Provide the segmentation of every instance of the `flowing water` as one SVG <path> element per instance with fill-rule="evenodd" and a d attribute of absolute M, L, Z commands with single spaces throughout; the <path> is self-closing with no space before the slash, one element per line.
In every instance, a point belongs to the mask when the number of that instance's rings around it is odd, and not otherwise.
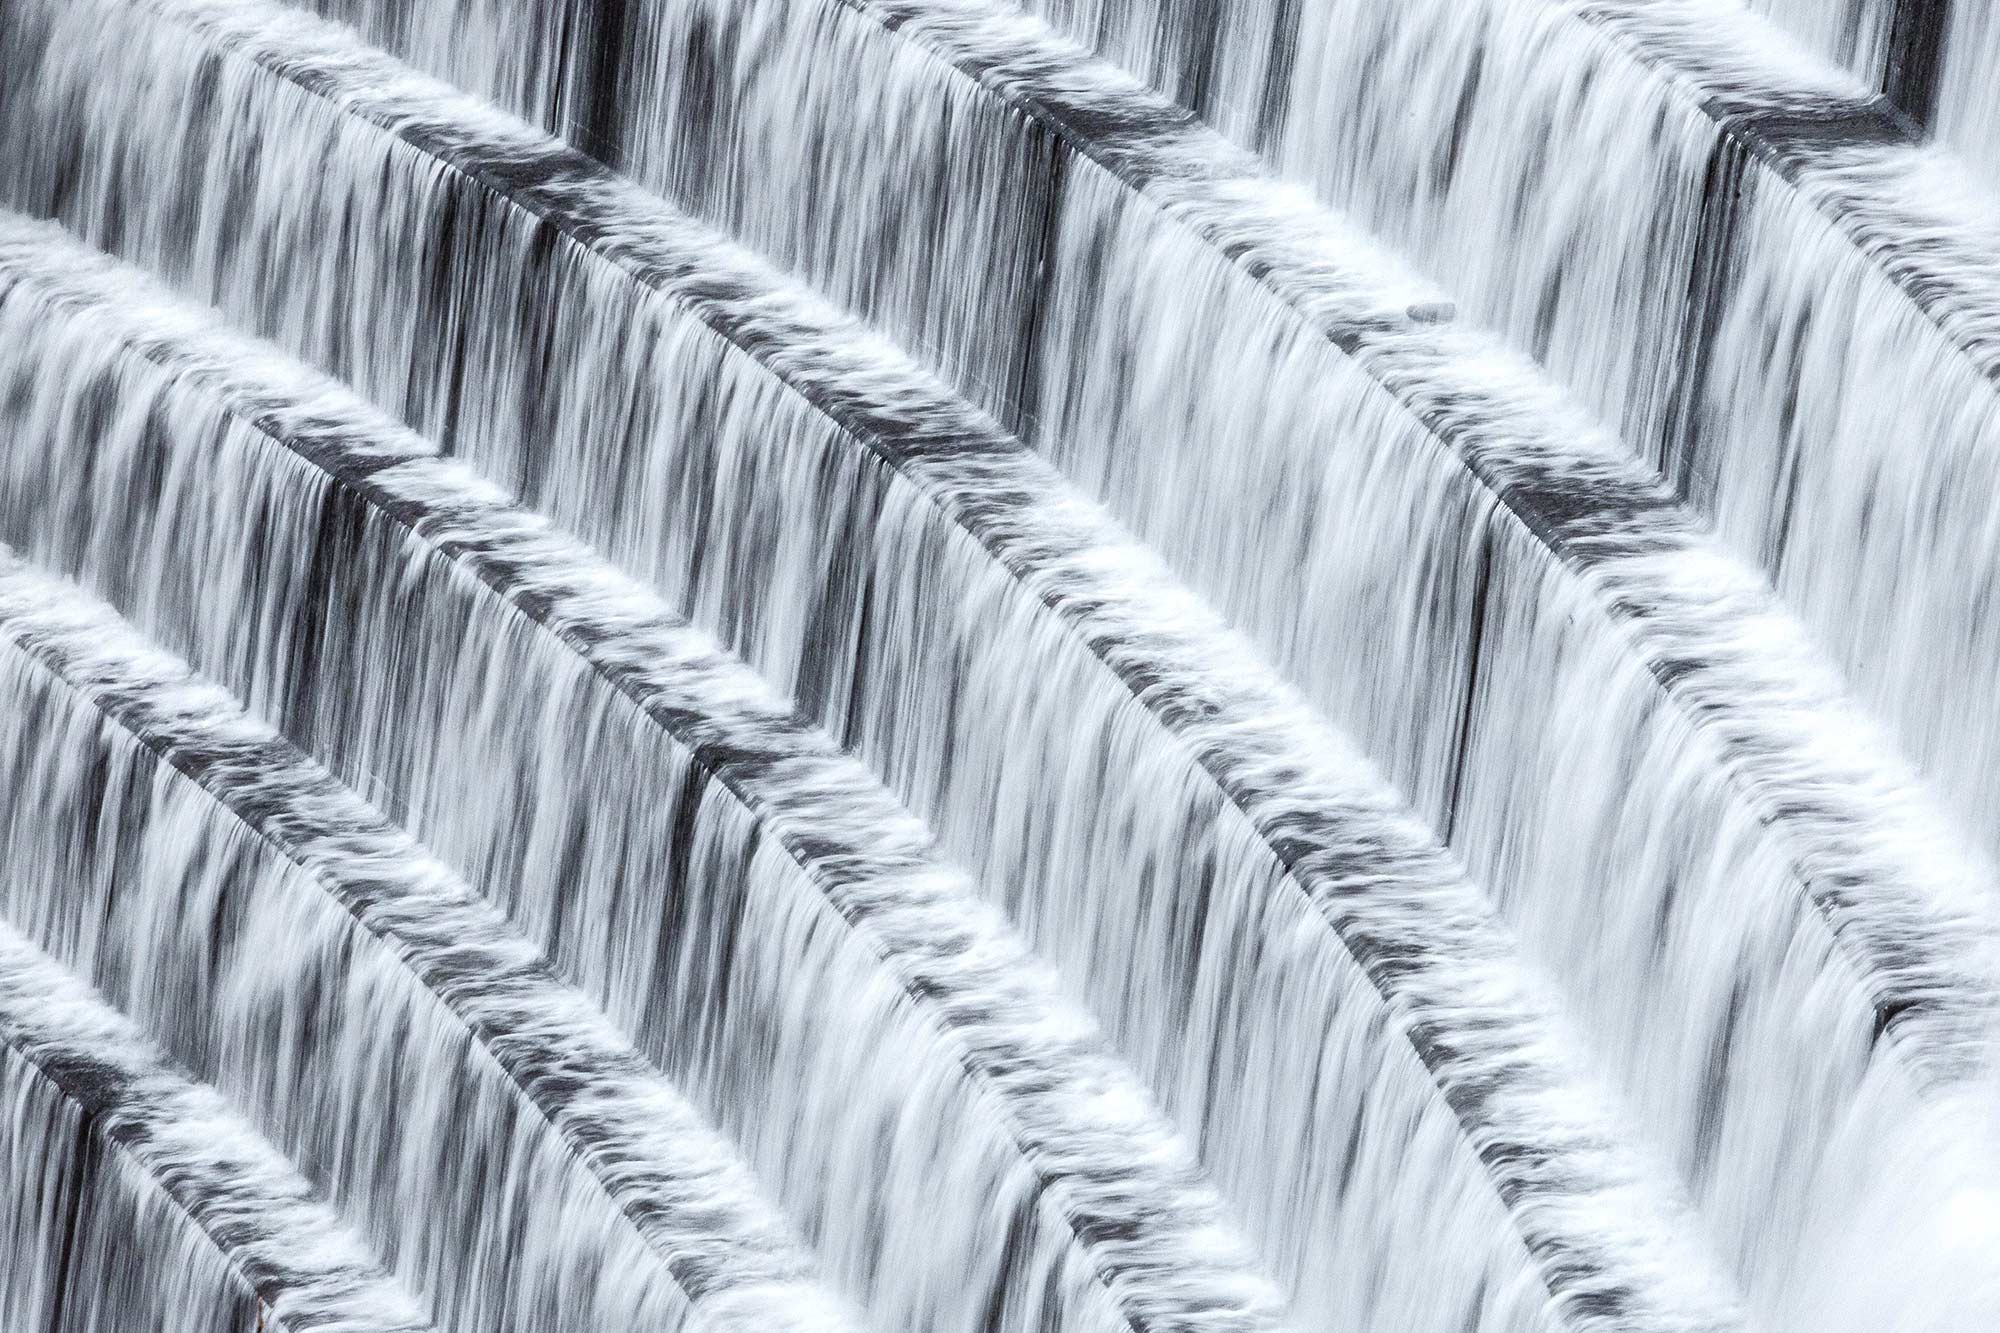
<path fill-rule="evenodd" d="M 1976 5 L 1675 0 L 744 0 L 7 0 L 0 21 L 0 316 L 0 760 L 0 1017 L 13 1217 L 0 1309 L 65 1327 L 682 1328 L 1936 1331 L 2000 1327 L 2000 505 L 1998 26 Z M 174 1118 L 227 1121 L 242 1180 L 178 1165 Z"/>

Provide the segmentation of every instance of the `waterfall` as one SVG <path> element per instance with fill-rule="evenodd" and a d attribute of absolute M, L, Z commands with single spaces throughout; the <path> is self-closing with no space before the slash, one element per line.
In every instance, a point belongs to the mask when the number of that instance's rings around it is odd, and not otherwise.
<path fill-rule="evenodd" d="M 4 1139 L 10 1194 L 5 1223 L 11 1261 L 0 1283 L 0 1298 L 14 1326 L 156 1327 L 166 1331 L 265 1326 L 358 1330 L 429 1330 L 414 1300 L 390 1281 L 364 1244 L 213 1088 L 190 1081 L 126 1019 L 12 929 L 0 926 L 0 1042 L 0 1087 L 5 1093 Z"/>
<path fill-rule="evenodd" d="M 540 521 L 322 384 L 287 393 L 283 375 L 202 390 L 200 378 L 145 382 L 178 360 L 141 309 L 131 348 L 107 339 L 101 318 L 69 330 L 115 360 L 26 408 L 25 422 L 70 421 L 105 376 L 136 375 L 121 428 L 68 452 L 83 471 L 12 478 L 24 545 L 35 515 L 75 509 L 68 486 L 108 484 L 140 503 L 146 474 L 164 466 L 150 510 L 126 513 L 154 535 L 131 545 L 92 524 L 41 537 L 29 548 L 128 606 L 141 623 L 307 735 L 356 783 L 381 783 L 438 852 L 451 857 L 673 1075 L 700 1089 L 706 1113 L 736 1129 L 760 1174 L 781 1179 L 858 1285 L 909 1304 L 915 1322 L 974 1318 L 986 1306 L 1026 1301 L 1030 1317 L 1106 1320 L 1106 1301 L 1201 1312 L 1219 1327 L 1257 1327 L 1261 1284 L 1233 1273 L 1217 1210 L 1139 1089 L 1093 1041 L 1091 1022 L 1047 992 L 1040 969 L 927 851 L 923 829 L 737 662 Z M 914 1204 L 893 1207 L 900 1176 L 928 1169 L 996 1209 L 966 1208 L 957 1233 Z M 302 556 L 290 579 L 218 578 L 197 588 L 156 573 L 285 550 Z M 168 462 L 147 423 L 204 411 L 211 425 L 179 437 L 199 446 Z M 787 1022 L 767 1011 L 768 972 L 812 968 Z M 1008 1244 L 1030 1252 L 979 1289 L 944 1279 L 1004 1256 Z M 175 504 L 208 476 L 242 500 L 219 511 Z M 257 362 L 226 343 L 212 368 L 254 376 Z M 838 1140 L 889 1138 L 884 1152 L 838 1160 Z M 278 625 L 283 651 L 245 632 Z M 330 653 L 353 656 L 356 677 L 331 668 Z M 807 1122 L 831 1141 L 815 1145 L 794 1132 Z M 171 542 L 165 562 L 131 558 Z M 576 764 L 552 758 L 581 743 Z"/>
<path fill-rule="evenodd" d="M 9 0 L 0 17 L 0 800 L 0 1058 L 11 1187 L 0 1308 L 52 1326 L 494 1330 L 763 1328 L 1479 1331 L 1959 1330 L 2000 1322 L 2000 507 L 1999 23 L 1970 0 L 1242 0 Z"/>
<path fill-rule="evenodd" d="M 1192 676 L 1181 692 L 1194 695 L 1175 710 L 1219 714 L 1215 738 L 1167 747 L 1167 759 L 1189 770 L 1182 781 L 1195 786 L 1184 823 L 1170 823 L 1155 835 L 1164 851 L 1202 821 L 1221 824 L 1212 836 L 1232 850 L 1192 862 L 1191 874 L 1212 858 L 1227 868 L 1230 879 L 1247 881 L 1245 888 L 1221 901 L 1212 921 L 1178 919 L 1180 911 L 1153 923 L 1130 907 L 1100 915 L 1089 910 L 1089 878 L 1060 898 L 1040 897 L 1045 904 L 1035 917 L 1053 946 L 1080 927 L 1084 944 L 1115 932 L 1161 932 L 1172 946 L 1199 949 L 1202 930 L 1222 936 L 1222 952 L 1190 971 L 1140 972 L 1119 986 L 1127 989 L 1139 982 L 1187 995 L 1193 1014 L 1244 1006 L 1272 1028 L 1233 1051 L 1203 1052 L 1170 1016 L 1137 1011 L 1127 1018 L 1153 1050 L 1152 1063 L 1164 1075 L 1178 1066 L 1205 1064 L 1227 1054 L 1247 1063 L 1271 1043 L 1290 1039 L 1326 1042 L 1329 1061 L 1388 1060 L 1379 1098 L 1359 1101 L 1345 1095 L 1327 1098 L 1309 1082 L 1274 1077 L 1255 1098 L 1223 1099 L 1207 1111 L 1208 1120 L 1230 1127 L 1234 1170 L 1268 1194 L 1272 1220 L 1295 1232 L 1338 1223 L 1341 1214 L 1326 1196 L 1337 1192 L 1326 1165 L 1280 1153 L 1268 1161 L 1267 1136 L 1279 1133 L 1285 1118 L 1325 1126 L 1324 1133 L 1341 1138 L 1364 1134 L 1375 1117 L 1416 1115 L 1431 1123 L 1425 1135 L 1442 1188 L 1471 1193 L 1465 1207 L 1439 1215 L 1426 1199 L 1397 1225 L 1467 1227 L 1478 1221 L 1500 1234 L 1500 1253 L 1511 1258 L 1519 1244 L 1491 1219 L 1493 1203 L 1449 1125 L 1451 1109 L 1475 1126 L 1563 1164 L 1561 1172 L 1509 1169 L 1507 1173 L 1543 1214 L 1573 1208 L 1579 1216 L 1560 1225 L 1540 1224 L 1544 1245 L 1557 1253 L 1582 1245 L 1597 1257 L 1592 1272 L 1609 1258 L 1602 1233 L 1607 1213 L 1622 1213 L 1621 1228 L 1631 1228 L 1633 1250 L 1658 1250 L 1663 1238 L 1648 1233 L 1629 1213 L 1648 1204 L 1644 1187 L 1631 1179 L 1634 1170 L 1606 1147 L 1609 1135 L 1577 1112 L 1572 1093 L 1574 1078 L 1534 1049 L 1550 1040 L 1524 997 L 1512 1031 L 1506 1030 L 1502 997 L 1509 986 L 1526 989 L 1494 961 L 1507 947 L 1469 893 L 1405 815 L 1399 817 L 1388 794 L 1355 781 L 1357 764 L 1334 739 L 1323 742 L 1334 754 L 1325 758 L 1270 735 L 1302 711 L 1273 686 L 1270 697 L 1216 702 L 1218 686 L 1243 683 L 1253 670 L 1233 661 L 1203 662 L 1230 652 L 1228 644 L 1205 644 L 1182 629 L 1167 669 L 1126 648 L 1118 664 L 1127 672 L 1170 670 Z M 0 298 L 0 323 L 19 330 L 24 345 L 36 338 L 35 328 L 62 327 L 48 307 L 67 307 L 80 326 L 74 352 L 51 353 L 56 359 L 89 361 L 82 346 L 115 347 L 118 336 L 111 319 L 139 320 L 152 361 L 181 364 L 211 380 L 240 377 L 256 350 L 188 331 L 185 316 L 171 343 L 161 316 L 139 317 L 132 310 L 133 279 L 78 260 L 74 250 L 29 229 L 22 230 L 14 248 L 0 247 L 0 275 L 12 274 L 7 296 Z M 1343 907 L 1334 921 L 1319 926 L 1323 943 L 1288 965 L 1264 962 L 1245 950 L 1268 938 L 1278 948 L 1291 932 L 1312 929 L 1306 890 L 1332 904 L 1342 892 L 1339 882 L 1368 872 L 1355 859 L 1362 848 L 1384 891 L 1395 895 L 1371 913 Z M 304 533 L 281 540 L 265 536 L 189 535 L 199 520 L 171 510 L 172 497 L 192 493 L 192 485 L 158 484 L 159 510 L 146 505 L 140 524 L 166 542 L 196 542 L 194 552 L 256 546 L 286 550 L 316 540 Z M 137 496 L 149 467 L 143 420 L 159 416 L 159 408 L 134 406 L 128 418 L 136 425 L 129 445 L 109 450 L 79 440 L 78 453 L 97 461 L 78 483 L 101 487 L 112 477 L 118 490 Z M 1427 1031 L 1415 1055 L 1427 1055 L 1442 1089 L 1425 1091 L 1431 1080 L 1411 1065 L 1413 1051 L 1401 1042 L 1382 1043 L 1368 1031 L 1379 1020 L 1381 1001 L 1368 993 L 1371 981 L 1392 999 L 1416 1006 Z M 70 485 L 60 473 L 41 469 L 11 477 L 9 512 L 23 516 L 79 508 Z M 464 494 L 464 485 L 440 493 L 440 480 L 418 483 L 420 457 L 373 474 L 373 486 L 399 475 L 412 477 L 380 505 L 438 509 L 441 498 Z M 355 420 L 341 430 L 344 453 L 381 462 L 396 446 L 387 423 L 373 427 L 383 440 L 358 449 L 370 420 L 357 405 L 347 410 Z M 1142 603 L 1096 633 L 1123 639 L 1173 621 L 1181 606 L 1152 607 Z M 1286 762 L 1319 768 L 1324 795 L 1303 809 L 1296 802 L 1304 788 L 1276 789 L 1267 770 Z M 163 602 L 166 594 L 146 591 L 150 577 L 116 553 L 117 569 L 95 575 L 105 588 L 134 587 L 125 597 L 134 605 Z M 533 559 L 512 559 L 513 578 L 534 577 L 545 583 L 559 551 L 542 548 Z M 102 549 L 101 537 L 79 552 L 52 552 L 50 558 L 68 568 L 86 570 L 102 563 L 90 548 Z M 529 520 L 502 512 L 485 515 L 476 526 L 488 534 L 517 531 Z M 1020 792 L 1012 799 L 1031 811 L 1040 795 L 1018 775 L 1000 774 L 990 778 Z M 246 614 L 233 605 L 217 626 L 292 618 L 284 611 Z M 60 400 L 46 407 L 28 403 L 28 420 L 58 422 L 74 415 Z M 1084 688 L 1103 693 L 1105 663 L 1083 652 Z M 1343 942 L 1374 975 L 1326 974 L 1327 966 L 1341 964 Z M 1202 1100 L 1216 1096 L 1202 1083 L 1182 1089 L 1174 1103 L 1201 1114 Z M 1070 560 L 1136 563 L 1134 555 L 1085 547 Z M 1383 1179 L 1376 1208 L 1392 1217 L 1401 1212 L 1394 1179 Z M 1213 752 L 1214 779 L 1177 752 L 1196 745 Z M 1285 1197 L 1300 1178 L 1318 1179 L 1306 1209 Z M 974 788 L 966 819 L 997 807 L 989 789 Z M 389 765 L 410 762 L 377 751 L 361 768 L 376 774 L 394 771 Z M 1295 865 L 1315 858 L 1325 865 L 1293 872 L 1298 888 L 1285 885 L 1286 867 L 1275 862 L 1280 852 Z M 429 709 L 400 704 L 386 708 L 382 728 Z M 321 391 L 312 408 L 310 426 L 322 432 L 332 410 Z M 1393 959 L 1429 949 L 1432 965 L 1418 973 Z M 236 393 L 272 411 L 274 386 Z M 496 750 L 466 764 L 473 771 L 494 771 L 503 758 Z M 152 563 L 156 569 L 208 563 L 198 553 Z M 1217 809 L 1214 783 L 1218 778 L 1236 797 L 1236 807 Z M 492 723 L 452 717 L 449 734 L 492 727 Z M 1363 1276 L 1336 1269 L 1318 1278 L 1336 1292 L 1338 1277 L 1360 1284 Z M 609 643 L 615 632 L 599 612 L 591 640 Z M 1304 1003 L 1301 986 L 1316 996 L 1305 1015 L 1286 1014 L 1286 1008 Z M 544 593 L 539 599 L 545 619 L 565 604 Z M 644 649 L 636 646 L 611 661 L 644 661 Z M 1223 931 L 1254 933 L 1244 944 L 1229 945 Z M 1242 826 L 1246 816 L 1260 817 L 1268 831 L 1261 833 Z M 1486 1011 L 1476 1027 L 1462 1017 L 1476 1005 Z M 1033 610 L 1020 608 L 1027 618 L 1022 633 L 1037 633 Z M 1481 1087 L 1503 1069 L 1508 1077 L 1500 1089 Z M 75 393 L 86 393 L 99 376 L 86 372 Z M 301 423 L 284 432 L 287 439 L 306 433 L 306 419 L 300 411 Z M 254 458 L 275 452 L 251 442 L 244 451 Z M 1657 1257 L 1634 1255 L 1622 1263 L 1656 1265 Z M 457 532 L 471 531 L 463 514 L 449 519 Z M 594 955 L 607 944 L 593 932 L 587 952 Z M 34 308 L 35 320 L 8 320 L 7 315 Z M 391 734 L 381 744 L 407 747 L 407 737 Z M 1093 840 L 1086 830 L 1079 855 L 1087 860 Z M 1436 1050 L 1449 1033 L 1460 1052 Z M 1405 1146 L 1400 1171 L 1409 1172 L 1413 1148 Z M 1130 695 L 1118 688 L 1108 702 L 1114 708 Z M 347 640 L 356 632 L 344 622 L 335 636 Z M 254 692 L 286 697 L 282 686 Z M 1413 1279 L 1406 1300 L 1421 1301 Z M 273 508 L 282 503 L 280 492 L 262 505 Z M 1069 952 L 1080 971 L 1088 958 Z M 1004 637 L 986 651 L 999 653 L 1008 639 Z M 988 750 L 998 758 L 1006 748 L 994 743 Z M 554 734 L 560 723 L 535 723 Z M 183 402 L 172 414 L 183 415 L 193 406 Z M 1134 796 L 1127 808 L 1139 808 L 1142 797 Z M 1476 1243 L 1447 1233 L 1459 1245 Z M 1068 591 L 1072 600 L 1091 588 Z M 1110 998 L 1118 990 L 1093 988 Z M 365 642 L 350 650 L 365 655 Z M 454 792 L 452 800 L 474 799 Z M 1162 1092 L 1173 1099 L 1171 1083 Z M 1166 600 L 1157 592 L 1148 601 Z"/>
<path fill-rule="evenodd" d="M 464 1320 L 499 1328 L 543 1285 L 605 1322 L 680 1327 L 692 1298 L 749 1327 L 793 1326 L 790 1305 L 814 1306 L 786 1289 L 804 1268 L 772 1220 L 746 1207 L 744 1172 L 729 1152 L 584 1002 L 555 984 L 530 946 L 509 933 L 436 863 L 315 766 L 99 611 L 77 613 L 73 591 L 24 567 L 8 570 L 0 595 L 12 715 L 26 731 L 64 741 L 40 750 L 24 735 L 11 772 L 8 848 L 21 864 L 65 865 L 41 845 L 86 847 L 100 860 L 44 884 L 23 875 L 10 886 L 8 910 L 135 1014 L 146 1013 L 184 1058 L 269 1117 L 269 1132 L 319 1179 L 340 1179 L 381 1231 L 383 1252 L 424 1272 L 427 1289 L 451 1291 L 471 1254 Z M 408 1233 L 439 1199 L 454 1202 L 446 1217 L 473 1235 Z M 316 1022 L 271 1024 L 273 996 L 301 1005 Z M 128 878 L 162 886 L 149 898 L 126 902 L 117 885 Z M 621 1212 L 670 1266 L 663 1276 L 622 1223 Z M 536 1235 L 556 1251 L 521 1251 L 516 1235 Z M 586 1164 L 602 1184 L 571 1179 Z M 464 1155 L 438 1150 L 455 1137 Z"/>

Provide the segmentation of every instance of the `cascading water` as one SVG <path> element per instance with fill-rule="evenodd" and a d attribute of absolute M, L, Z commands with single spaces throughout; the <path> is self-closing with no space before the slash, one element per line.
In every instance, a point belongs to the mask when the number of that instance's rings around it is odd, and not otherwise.
<path fill-rule="evenodd" d="M 9 1188 L 0 1311 L 56 1328 L 764 1329 L 1965 1330 L 2000 1327 L 2000 504 L 1998 22 L 1971 0 L 1244 0 L 6 0 L 0 19 L 0 726 L 0 1064 Z"/>

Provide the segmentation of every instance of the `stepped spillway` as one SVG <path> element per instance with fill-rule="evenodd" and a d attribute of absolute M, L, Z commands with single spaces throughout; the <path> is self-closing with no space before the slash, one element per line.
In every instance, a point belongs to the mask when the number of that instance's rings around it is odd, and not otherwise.
<path fill-rule="evenodd" d="M 232 1328 L 1603 1331 L 1969 1330 L 2000 1325 L 2000 476 L 1999 26 L 1968 0 L 1244 0 L 9 0 L 0 10 L 0 846 L 0 1081 L 9 1093 L 2 1311 L 49 1328 Z"/>

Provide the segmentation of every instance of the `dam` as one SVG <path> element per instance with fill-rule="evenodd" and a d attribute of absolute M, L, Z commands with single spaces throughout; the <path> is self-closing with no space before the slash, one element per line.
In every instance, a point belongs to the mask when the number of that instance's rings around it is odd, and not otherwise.
<path fill-rule="evenodd" d="M 2000 9 L 1983 0 L 0 0 L 0 1327 L 54 1333 L 903 1333 L 1987 1333 L 2000 1328 Z"/>

